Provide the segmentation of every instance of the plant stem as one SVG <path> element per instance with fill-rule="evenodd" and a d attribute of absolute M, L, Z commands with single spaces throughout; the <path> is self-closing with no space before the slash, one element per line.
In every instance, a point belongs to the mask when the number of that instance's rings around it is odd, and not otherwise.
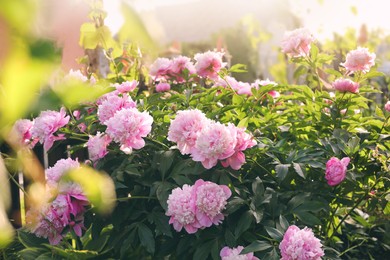
<path fill-rule="evenodd" d="M 157 198 L 156 197 L 142 196 L 132 196 L 128 197 L 124 197 L 115 199 L 118 201 L 125 201 L 133 199 L 152 199 L 157 200 Z"/>

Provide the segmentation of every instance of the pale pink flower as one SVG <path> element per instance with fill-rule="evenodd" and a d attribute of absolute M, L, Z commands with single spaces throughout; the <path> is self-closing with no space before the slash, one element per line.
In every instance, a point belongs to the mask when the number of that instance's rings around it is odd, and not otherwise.
<path fill-rule="evenodd" d="M 300 28 L 292 31 L 286 32 L 282 41 L 281 46 L 283 52 L 293 57 L 297 57 L 308 56 L 310 52 L 311 46 L 311 44 L 314 40 L 314 38 L 310 31 L 306 28 Z"/>
<path fill-rule="evenodd" d="M 193 110 L 188 110 L 178 111 L 175 119 L 171 121 L 168 133 L 168 140 L 172 142 L 176 142 L 179 150 L 182 154 L 189 154 L 194 146 L 200 132 L 210 121 L 206 117 L 200 110 L 195 109 Z"/>
<path fill-rule="evenodd" d="M 324 253 L 322 249 L 322 245 L 320 240 L 314 236 L 312 230 L 306 227 L 304 229 L 300 229 L 296 226 L 292 224 L 287 230 L 279 246 L 279 248 L 281 251 L 282 260 L 320 260 Z"/>
<path fill-rule="evenodd" d="M 224 210 L 227 203 L 227 199 L 231 196 L 231 192 L 229 188 L 225 185 L 219 185 L 215 183 L 200 179 L 195 182 L 193 187 L 192 192 L 196 207 L 196 218 L 200 224 L 204 227 L 209 227 L 213 224 L 217 225 L 221 223 L 224 218 L 222 211 Z"/>
<path fill-rule="evenodd" d="M 78 80 L 84 82 L 88 81 L 88 78 L 84 75 L 83 74 L 80 70 L 76 70 L 70 69 L 69 73 L 64 77 L 64 80 Z"/>
<path fill-rule="evenodd" d="M 264 80 L 261 80 L 257 79 L 253 84 L 252 82 L 252 87 L 255 87 L 257 90 L 259 87 L 260 86 L 266 86 L 270 85 L 277 86 L 277 83 L 268 79 Z M 272 90 L 267 93 L 275 99 L 281 96 L 279 92 L 275 90 Z"/>
<path fill-rule="evenodd" d="M 41 144 L 43 144 L 46 151 L 50 149 L 56 140 L 64 140 L 65 138 L 63 134 L 60 134 L 56 136 L 53 134 L 56 132 L 62 127 L 64 127 L 69 121 L 69 116 L 66 116 L 65 108 L 61 108 L 60 112 L 48 110 L 40 113 L 39 117 L 35 118 L 34 125 L 31 130 L 32 137 L 33 139 L 37 138 Z"/>
<path fill-rule="evenodd" d="M 88 149 L 89 158 L 93 161 L 96 161 L 106 156 L 108 152 L 107 147 L 110 143 L 112 141 L 110 137 L 109 136 L 99 132 L 94 136 L 90 136 L 88 141 L 86 145 Z"/>
<path fill-rule="evenodd" d="M 21 119 L 16 121 L 12 128 L 11 133 L 12 137 L 16 139 L 17 143 L 23 146 L 27 146 L 31 148 L 33 148 L 38 140 L 33 140 L 31 131 L 34 124 L 34 121 L 33 121 L 26 119 Z"/>
<path fill-rule="evenodd" d="M 45 171 L 47 182 L 50 185 L 57 185 L 63 175 L 71 170 L 78 168 L 80 165 L 78 161 L 70 158 L 66 158 L 68 159 L 61 159 L 56 162 L 53 167 L 50 167 L 47 169 Z"/>
<path fill-rule="evenodd" d="M 259 260 L 259 258 L 255 257 L 253 253 L 253 252 L 242 255 L 240 255 L 241 251 L 245 248 L 243 246 L 239 246 L 235 248 L 230 248 L 226 246 L 225 247 L 221 249 L 220 254 L 221 260 Z"/>
<path fill-rule="evenodd" d="M 344 157 L 344 158 L 340 160 L 335 157 L 331 157 L 326 164 L 326 168 L 325 177 L 329 185 L 332 186 L 338 185 L 340 183 L 344 180 L 346 175 L 347 167 L 350 161 L 350 157 Z"/>
<path fill-rule="evenodd" d="M 390 101 L 387 101 L 385 105 L 384 106 L 384 107 L 386 111 L 390 112 Z"/>
<path fill-rule="evenodd" d="M 161 83 L 156 84 L 156 92 L 164 92 L 169 91 L 171 87 L 169 83 L 163 82 L 159 82 Z"/>
<path fill-rule="evenodd" d="M 139 149 L 145 146 L 145 142 L 143 138 L 147 136 L 150 133 L 153 121 L 153 119 L 148 112 L 141 112 L 134 108 L 126 108 L 116 112 L 114 116 L 109 119 L 106 123 L 107 127 L 106 132 L 112 139 L 114 141 L 121 144 L 120 148 L 123 152 L 127 153 L 131 153 L 133 149 Z"/>
<path fill-rule="evenodd" d="M 171 69 L 172 61 L 167 58 L 157 58 L 153 64 L 150 67 L 149 73 L 155 81 L 163 79 L 168 79 L 170 70 Z"/>
<path fill-rule="evenodd" d="M 221 69 L 225 67 L 226 65 L 227 64 L 222 61 L 222 58 L 224 54 L 221 52 L 216 52 L 208 51 L 208 52 L 196 54 L 194 58 L 197 61 L 195 65 L 195 68 L 198 75 L 204 78 L 209 78 L 214 80 L 218 79 L 218 73 Z"/>
<path fill-rule="evenodd" d="M 168 209 L 165 215 L 170 216 L 169 224 L 173 224 L 174 229 L 179 232 L 184 227 L 188 234 L 192 234 L 196 232 L 201 226 L 198 222 L 195 216 L 195 204 L 192 193 L 193 187 L 185 184 L 182 189 L 178 187 L 178 188 L 173 189 L 167 200 Z"/>
<path fill-rule="evenodd" d="M 252 135 L 245 132 L 245 129 L 243 128 L 236 127 L 236 129 L 237 135 L 236 133 L 237 142 L 235 148 L 234 147 L 235 152 L 234 154 L 225 160 L 220 163 L 225 167 L 229 167 L 229 165 L 232 169 L 237 170 L 241 168 L 241 167 L 245 162 L 245 156 L 243 152 L 242 151 L 252 147 L 258 143 L 254 140 Z"/>
<path fill-rule="evenodd" d="M 122 97 L 115 95 L 108 95 L 106 98 L 98 107 L 97 115 L 101 123 L 106 124 L 106 123 L 110 118 L 114 116 L 116 112 L 122 109 L 129 108 L 134 108 L 136 107 L 136 103 L 132 100 L 130 96 L 126 95 L 122 96 Z"/>
<path fill-rule="evenodd" d="M 116 83 L 113 85 L 119 93 L 126 94 L 124 93 L 133 92 L 131 91 L 135 90 L 139 83 L 135 80 L 131 80 L 133 81 L 125 81 L 120 84 L 118 83 Z"/>
<path fill-rule="evenodd" d="M 79 120 L 81 116 L 81 114 L 80 110 L 74 110 L 73 113 L 72 113 L 76 120 Z"/>
<path fill-rule="evenodd" d="M 251 84 L 244 82 L 239 81 L 235 88 L 235 89 L 237 93 L 237 94 L 251 96 L 252 94 L 252 88 Z"/>
<path fill-rule="evenodd" d="M 197 139 L 196 140 L 195 145 L 191 152 L 191 157 L 194 159 L 192 160 L 201 162 L 203 166 L 207 169 L 211 168 L 217 164 L 218 160 L 222 160 L 232 156 L 235 152 L 234 148 L 235 148 L 237 140 L 236 136 L 238 132 L 235 130 L 235 126 L 230 124 L 226 126 L 218 122 L 210 122 L 201 130 Z"/>
<path fill-rule="evenodd" d="M 332 85 L 337 91 L 344 92 L 358 93 L 359 91 L 359 84 L 349 79 L 341 78 L 338 79 L 332 83 Z"/>
<path fill-rule="evenodd" d="M 196 70 L 194 65 L 191 61 L 190 58 L 183 56 L 178 56 L 172 60 L 171 66 L 169 72 L 175 79 L 178 83 L 184 82 L 185 79 L 183 77 L 184 70 L 187 70 L 189 76 L 190 75 L 195 74 Z"/>
<path fill-rule="evenodd" d="M 340 64 L 342 66 L 346 68 L 348 72 L 352 73 L 357 71 L 361 71 L 365 73 L 369 71 L 371 67 L 375 65 L 375 61 L 376 55 L 375 53 L 370 53 L 367 48 L 358 47 L 356 50 L 353 50 L 348 53 L 346 57 L 346 61 L 345 62 Z"/>

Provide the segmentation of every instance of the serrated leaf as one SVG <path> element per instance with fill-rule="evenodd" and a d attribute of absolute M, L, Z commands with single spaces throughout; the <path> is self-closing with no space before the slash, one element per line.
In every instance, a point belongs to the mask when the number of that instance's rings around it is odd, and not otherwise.
<path fill-rule="evenodd" d="M 272 247 L 273 247 L 273 245 L 266 241 L 263 241 L 258 240 L 254 241 L 249 245 L 242 250 L 240 254 L 246 254 L 252 252 L 257 252 L 264 251 Z"/>

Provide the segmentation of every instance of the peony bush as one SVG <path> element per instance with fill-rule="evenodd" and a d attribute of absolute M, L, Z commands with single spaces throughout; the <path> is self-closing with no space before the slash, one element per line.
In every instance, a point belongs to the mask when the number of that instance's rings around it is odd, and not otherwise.
<path fill-rule="evenodd" d="M 390 139 L 389 104 L 375 102 L 373 94 L 383 94 L 374 80 L 386 76 L 376 70 L 376 55 L 363 46 L 350 51 L 335 68 L 330 65 L 336 58 L 322 50 L 306 28 L 286 33 L 280 49 L 291 65 L 297 67 L 296 80 L 302 84 L 283 84 L 267 79 L 258 79 L 253 82 L 240 82 L 230 74 L 243 71 L 244 66 L 239 64 L 228 67 L 223 50 L 198 53 L 193 56 L 161 57 L 140 68 L 135 66 L 144 62 L 140 56 L 128 56 L 125 50 L 115 57 L 107 48 L 111 71 L 105 79 L 97 74 L 69 71 L 60 82 L 79 86 L 91 92 L 104 89 L 94 100 L 81 100 L 77 105 L 58 104 L 58 110 L 44 110 L 37 116 L 16 121 L 10 133 L 23 149 L 30 150 L 41 146 L 49 154 L 61 143 L 66 143 L 68 158 L 61 159 L 45 170 L 44 197 L 40 203 L 28 203 L 26 226 L 18 230 L 18 238 L 9 246 L 18 249 L 10 252 L 8 257 L 54 259 L 131 259 L 136 258 L 153 259 L 323 259 L 378 258 L 389 254 L 389 181 L 388 176 Z M 90 192 L 97 184 L 97 179 L 87 171 L 76 171 L 86 165 L 108 174 L 115 188 L 113 212 L 98 215 L 96 201 Z M 88 156 L 77 156 L 81 150 Z M 104 44 L 97 42 L 97 46 L 105 48 Z"/>

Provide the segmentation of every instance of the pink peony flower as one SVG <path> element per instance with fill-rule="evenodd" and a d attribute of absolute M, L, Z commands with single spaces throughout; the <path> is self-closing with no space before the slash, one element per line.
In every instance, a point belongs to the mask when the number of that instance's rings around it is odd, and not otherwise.
<path fill-rule="evenodd" d="M 131 153 L 133 149 L 139 149 L 145 146 L 145 142 L 142 137 L 146 137 L 150 133 L 153 121 L 153 119 L 148 112 L 141 112 L 134 108 L 125 108 L 116 112 L 114 116 L 109 119 L 106 123 L 107 127 L 106 132 L 112 139 L 112 140 L 121 144 L 120 148 L 123 152 L 127 153 Z"/>
<path fill-rule="evenodd" d="M 50 167 L 47 169 L 45 171 L 47 182 L 50 185 L 57 185 L 63 175 L 69 171 L 76 168 L 80 167 L 79 161 L 68 158 L 66 159 L 61 159 L 56 162 L 53 167 Z"/>
<path fill-rule="evenodd" d="M 185 184 L 182 189 L 178 187 L 178 188 L 173 189 L 167 200 L 168 209 L 165 215 L 170 216 L 169 224 L 173 224 L 174 229 L 179 232 L 184 228 L 189 234 L 195 233 L 201 226 L 198 222 L 195 216 L 195 205 L 192 193 L 193 187 Z"/>
<path fill-rule="evenodd" d="M 292 224 L 287 230 L 279 246 L 280 251 L 281 249 L 282 260 L 320 260 L 324 253 L 322 249 L 322 245 L 319 239 L 315 237 L 311 229 L 305 227 L 304 229 L 300 229 L 296 226 Z"/>
<path fill-rule="evenodd" d="M 89 158 L 93 161 L 96 161 L 104 157 L 108 153 L 107 148 L 107 147 L 110 143 L 112 141 L 110 137 L 99 132 L 97 132 L 96 136 L 90 136 L 88 141 L 86 145 L 88 149 Z"/>
<path fill-rule="evenodd" d="M 188 75 L 195 74 L 196 72 L 194 64 L 191 62 L 190 58 L 183 56 L 178 56 L 172 60 L 171 66 L 169 72 L 170 75 L 174 77 L 176 81 L 180 83 L 186 81 L 183 77 L 184 70 L 187 70 L 188 74 Z"/>
<path fill-rule="evenodd" d="M 175 119 L 171 121 L 168 133 L 168 140 L 177 143 L 178 148 L 182 154 L 189 154 L 195 145 L 195 143 L 201 130 L 210 122 L 202 112 L 196 109 L 194 110 L 190 110 L 178 111 Z"/>
<path fill-rule="evenodd" d="M 236 129 L 237 135 L 236 133 L 237 142 L 235 148 L 234 147 L 235 152 L 234 154 L 225 160 L 220 162 L 225 167 L 229 167 L 229 165 L 232 169 L 237 170 L 241 168 L 241 167 L 245 162 L 245 156 L 243 152 L 241 152 L 245 150 L 252 147 L 258 143 L 252 138 L 254 137 L 250 134 L 246 133 L 244 128 L 240 128 L 236 127 Z"/>
<path fill-rule="evenodd" d="M 80 110 L 74 110 L 73 113 L 72 113 L 76 120 L 79 120 L 81 116 L 81 114 Z"/>
<path fill-rule="evenodd" d="M 132 81 L 127 81 L 120 83 L 122 84 L 116 83 L 113 85 L 119 93 L 126 94 L 124 93 L 132 92 L 138 85 L 139 84 L 138 81 L 134 80 Z"/>
<path fill-rule="evenodd" d="M 376 55 L 375 53 L 370 53 L 367 48 L 358 47 L 356 50 L 353 50 L 348 53 L 346 57 L 346 61 L 340 65 L 344 67 L 351 73 L 358 71 L 362 71 L 364 73 L 365 73 L 369 71 L 371 67 L 375 65 L 375 61 Z"/>
<path fill-rule="evenodd" d="M 390 101 L 387 101 L 385 105 L 384 106 L 384 107 L 386 111 L 390 112 Z"/>
<path fill-rule="evenodd" d="M 212 182 L 206 181 L 206 182 L 200 179 L 195 182 L 192 191 L 192 196 L 194 200 L 196 207 L 195 212 L 197 221 L 204 227 L 209 227 L 213 224 L 217 225 L 221 223 L 225 216 L 222 214 L 222 210 L 224 210 L 227 203 L 227 199 L 231 196 L 231 192 L 229 188 L 225 185 L 219 185 Z"/>
<path fill-rule="evenodd" d="M 251 92 L 252 87 L 251 84 L 239 81 L 235 88 L 235 89 L 237 92 L 237 94 L 251 96 L 252 94 L 252 90 Z"/>
<path fill-rule="evenodd" d="M 259 87 L 260 86 L 266 86 L 270 85 L 277 86 L 277 83 L 268 79 L 264 80 L 261 80 L 257 79 L 253 84 L 252 82 L 252 87 L 255 87 L 257 90 Z M 279 92 L 275 90 L 272 90 L 267 93 L 275 99 L 281 96 Z"/>
<path fill-rule="evenodd" d="M 65 138 L 63 134 L 60 134 L 56 136 L 53 134 L 57 131 L 62 127 L 64 127 L 69 121 L 69 116 L 66 116 L 65 108 L 61 108 L 60 112 L 47 110 L 40 113 L 39 117 L 35 118 L 34 125 L 31 130 L 31 134 L 33 139 L 37 138 L 41 144 L 43 144 L 46 151 L 50 149 L 55 141 L 60 140 L 64 140 Z"/>
<path fill-rule="evenodd" d="M 358 93 L 359 91 L 359 84 L 349 79 L 341 78 L 338 79 L 332 83 L 332 85 L 337 91 L 344 92 Z"/>
<path fill-rule="evenodd" d="M 222 58 L 224 54 L 221 52 L 214 52 L 208 51 L 208 52 L 196 54 L 194 58 L 197 61 L 195 65 L 196 72 L 197 72 L 200 77 L 213 79 L 215 80 L 218 79 L 218 73 L 220 69 L 226 66 L 226 63 L 222 62 Z"/>
<path fill-rule="evenodd" d="M 29 148 L 33 148 L 37 142 L 39 140 L 33 140 L 31 131 L 34 124 L 34 122 L 30 120 L 26 119 L 20 119 L 15 122 L 11 131 L 12 136 L 16 139 L 17 143 L 23 146 L 28 146 Z"/>
<path fill-rule="evenodd" d="M 350 161 L 350 157 L 344 157 L 344 158 L 340 160 L 335 157 L 331 157 L 326 164 L 326 168 L 325 177 L 329 185 L 332 186 L 338 185 L 340 183 L 344 180 L 346 175 L 347 167 Z"/>
<path fill-rule="evenodd" d="M 283 52 L 293 57 L 297 57 L 308 56 L 310 52 L 311 46 L 311 44 L 314 40 L 314 38 L 309 30 L 305 28 L 300 28 L 292 31 L 286 32 L 282 41 L 281 47 Z"/>
<path fill-rule="evenodd" d="M 126 95 L 122 96 L 122 97 L 115 95 L 110 95 L 106 97 L 106 99 L 98 106 L 98 110 L 97 114 L 99 119 L 101 123 L 106 124 L 107 121 L 114 116 L 116 112 L 122 109 L 129 108 L 134 108 L 136 107 L 136 103 L 132 100 L 130 96 Z"/>
<path fill-rule="evenodd" d="M 149 73 L 155 81 L 163 79 L 168 79 L 170 70 L 171 69 L 172 61 L 167 58 L 157 58 L 153 64 L 150 67 Z"/>
<path fill-rule="evenodd" d="M 239 246 L 235 248 L 230 248 L 226 246 L 220 251 L 220 254 L 221 260 L 256 260 L 260 259 L 256 257 L 252 254 L 254 253 L 243 254 L 245 255 L 240 255 L 241 251 L 245 248 L 243 246 Z"/>
<path fill-rule="evenodd" d="M 163 82 L 161 82 L 157 84 L 156 87 L 156 92 L 164 92 L 169 91 L 171 87 L 169 83 Z"/>
<path fill-rule="evenodd" d="M 227 158 L 231 156 L 235 153 L 234 149 L 236 145 L 237 139 L 236 137 L 237 133 L 234 125 L 230 125 L 226 126 L 217 122 L 210 122 L 201 130 L 197 139 L 196 140 L 195 145 L 191 152 L 191 155 L 194 161 L 199 161 L 207 169 L 209 169 L 216 165 L 218 160 L 222 160 Z"/>

